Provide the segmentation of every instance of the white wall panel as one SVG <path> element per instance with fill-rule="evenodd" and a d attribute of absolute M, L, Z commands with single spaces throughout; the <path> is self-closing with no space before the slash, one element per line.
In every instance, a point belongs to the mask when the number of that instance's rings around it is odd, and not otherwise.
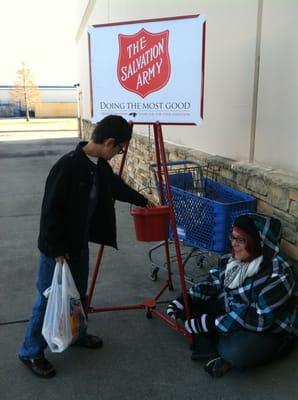
<path fill-rule="evenodd" d="M 262 163 L 272 165 L 278 168 L 286 169 L 298 172 L 298 53 L 298 0 L 288 0 L 278 1 L 266 0 L 264 4 L 260 72 L 260 78 L 256 142 L 255 161 Z"/>
<path fill-rule="evenodd" d="M 83 92 L 83 117 L 90 120 L 88 48 L 86 32 L 89 25 L 95 24 L 193 14 L 199 13 L 205 15 L 207 20 L 206 41 L 204 121 L 200 127 L 177 126 L 164 128 L 165 138 L 173 142 L 214 154 L 234 159 L 248 161 L 249 155 L 255 58 L 258 0 L 184 0 L 152 0 L 148 2 L 137 0 L 97 0 L 81 38 L 78 42 L 79 58 L 79 77 Z M 257 120 L 255 160 L 268 165 L 298 172 L 297 143 L 297 73 L 298 69 L 297 52 L 297 26 L 298 4 L 297 0 L 264 0 L 258 109 Z M 138 127 L 139 131 L 147 132 L 147 127 L 142 128 Z"/>

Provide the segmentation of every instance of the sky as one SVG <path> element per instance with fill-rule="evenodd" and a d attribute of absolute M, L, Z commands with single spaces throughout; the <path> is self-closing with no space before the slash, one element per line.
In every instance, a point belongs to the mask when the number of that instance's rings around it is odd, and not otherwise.
<path fill-rule="evenodd" d="M 14 84 L 16 77 L 16 71 L 20 68 L 22 60 L 30 68 L 36 85 L 72 85 L 77 82 L 76 71 L 76 46 L 75 42 L 76 26 L 76 0 L 0 0 L 0 44 L 1 48 L 0 67 L 0 85 L 7 85 Z"/>

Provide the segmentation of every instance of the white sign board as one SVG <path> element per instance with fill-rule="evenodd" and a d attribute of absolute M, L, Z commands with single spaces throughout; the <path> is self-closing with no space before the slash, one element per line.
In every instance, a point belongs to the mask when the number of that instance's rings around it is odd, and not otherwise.
<path fill-rule="evenodd" d="M 89 51 L 92 122 L 97 122 L 105 116 L 111 114 L 118 114 L 136 123 L 191 124 L 200 124 L 203 116 L 204 53 L 205 41 L 205 18 L 198 15 L 155 20 L 135 21 L 131 22 L 92 26 L 89 30 Z"/>

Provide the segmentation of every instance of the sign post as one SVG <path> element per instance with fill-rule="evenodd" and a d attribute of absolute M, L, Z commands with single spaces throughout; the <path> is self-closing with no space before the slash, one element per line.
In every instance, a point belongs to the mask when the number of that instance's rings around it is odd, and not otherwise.
<path fill-rule="evenodd" d="M 162 124 L 198 125 L 202 122 L 203 112 L 205 45 L 205 18 L 199 15 L 140 21 L 136 21 L 92 26 L 88 32 L 89 46 L 91 109 L 92 122 L 96 122 L 110 114 L 118 114 L 135 124 L 152 124 L 154 129 L 155 149 L 159 180 L 162 186 L 161 176 L 164 176 L 168 203 L 170 211 L 180 282 L 180 286 L 185 305 L 186 317 L 190 318 L 190 314 L 182 261 L 167 167 L 167 163 L 162 132 Z M 147 316 L 155 315 L 167 322 L 170 326 L 192 340 L 192 335 L 156 307 L 157 301 L 167 288 L 171 289 L 172 285 L 168 245 L 166 241 L 165 250 L 168 268 L 168 278 L 158 294 L 153 299 L 145 299 L 141 304 L 95 308 L 90 306 L 103 252 L 103 245 L 99 251 L 94 272 L 88 295 L 89 313 L 143 308 L 147 310 Z M 119 175 L 121 175 L 127 153 L 127 147 L 122 159 Z"/>

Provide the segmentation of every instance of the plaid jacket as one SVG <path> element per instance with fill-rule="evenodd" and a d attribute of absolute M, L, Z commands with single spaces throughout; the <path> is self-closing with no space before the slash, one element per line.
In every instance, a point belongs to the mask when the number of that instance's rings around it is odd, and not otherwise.
<path fill-rule="evenodd" d="M 221 302 L 223 311 L 222 315 L 218 315 L 214 322 L 218 331 L 223 334 L 242 329 L 258 332 L 266 331 L 277 332 L 284 330 L 298 336 L 297 293 L 293 273 L 289 265 L 280 255 L 278 243 L 280 237 L 281 227 L 278 220 L 259 214 L 250 214 L 259 230 L 262 241 L 263 259 L 259 272 L 253 276 L 245 279 L 242 286 L 234 289 L 224 287 L 225 266 L 232 255 L 226 255 L 222 258 L 220 267 L 212 269 L 202 280 L 190 288 L 189 293 L 194 303 L 215 298 Z"/>

